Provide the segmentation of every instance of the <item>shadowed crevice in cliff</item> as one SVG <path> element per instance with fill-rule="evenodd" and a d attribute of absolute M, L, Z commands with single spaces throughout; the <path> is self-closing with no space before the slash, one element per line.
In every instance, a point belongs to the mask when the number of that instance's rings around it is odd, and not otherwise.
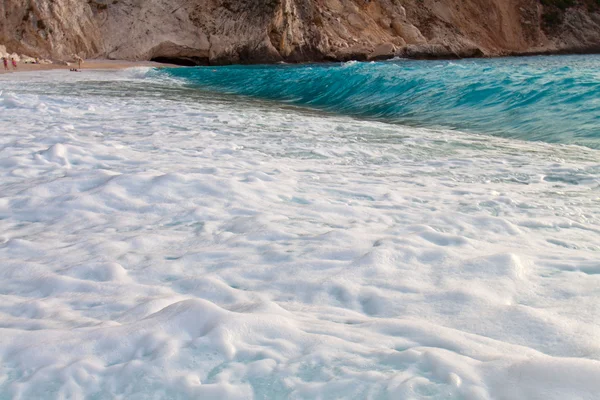
<path fill-rule="evenodd" d="M 160 57 L 155 57 L 150 60 L 156 62 L 181 66 L 201 66 L 209 65 L 208 58 L 197 58 L 175 57 L 166 57 L 158 56 Z"/>
<path fill-rule="evenodd" d="M 170 41 L 166 41 L 159 44 L 150 50 L 147 56 L 147 59 L 153 61 L 178 65 L 183 66 L 188 66 L 209 65 L 209 58 L 208 53 L 209 52 L 174 43 Z"/>

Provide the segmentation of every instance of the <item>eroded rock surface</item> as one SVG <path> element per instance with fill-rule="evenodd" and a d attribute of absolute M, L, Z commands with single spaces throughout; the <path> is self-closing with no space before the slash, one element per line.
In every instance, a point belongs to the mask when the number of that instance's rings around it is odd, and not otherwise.
<path fill-rule="evenodd" d="M 361 60 L 389 58 L 395 56 L 418 57 L 468 57 L 553 52 L 591 52 L 600 50 L 600 7 L 587 0 L 566 8 L 543 4 L 538 0 L 181 0 L 49 0 L 6 0 L 0 3 L 0 15 L 5 19 L 0 26 L 0 42 L 10 51 L 33 56 L 67 59 L 76 54 L 89 58 L 102 57 L 118 59 L 170 61 L 186 65 L 204 64 L 255 63 L 286 61 L 291 62 L 357 59 Z"/>

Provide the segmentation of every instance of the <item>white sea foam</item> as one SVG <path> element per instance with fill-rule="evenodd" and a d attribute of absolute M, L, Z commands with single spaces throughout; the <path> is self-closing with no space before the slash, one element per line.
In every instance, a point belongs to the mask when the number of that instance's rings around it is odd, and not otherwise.
<path fill-rule="evenodd" d="M 579 147 L 546 145 L 367 122 L 201 93 L 148 77 L 152 71 L 14 74 L 0 77 L 0 298 L 0 398 L 128 398 L 207 398 L 574 399 L 593 399 L 600 393 L 599 218 L 600 152 Z"/>

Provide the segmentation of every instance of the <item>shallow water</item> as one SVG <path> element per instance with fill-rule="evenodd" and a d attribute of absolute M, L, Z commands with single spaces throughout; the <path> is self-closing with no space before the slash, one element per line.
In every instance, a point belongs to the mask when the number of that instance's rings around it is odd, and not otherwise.
<path fill-rule="evenodd" d="M 0 122 L 4 128 L 0 146 L 0 398 L 83 398 L 106 399 L 188 398 L 557 399 L 588 399 L 600 392 L 599 295 L 600 153 L 592 148 L 508 139 L 439 128 L 431 129 L 357 118 L 358 114 L 324 107 L 311 108 L 214 92 L 166 71 L 135 70 L 70 74 L 59 71 L 0 76 Z M 398 68 L 386 63 L 302 68 Z M 248 73 L 262 67 L 228 67 L 217 74 Z M 589 118 L 575 113 L 574 121 Z"/>

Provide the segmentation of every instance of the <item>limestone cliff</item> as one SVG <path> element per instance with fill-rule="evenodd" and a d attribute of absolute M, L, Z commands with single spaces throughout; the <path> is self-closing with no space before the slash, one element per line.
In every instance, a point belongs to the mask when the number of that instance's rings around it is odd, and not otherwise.
<path fill-rule="evenodd" d="M 600 52 L 600 0 L 86 0 L 5 0 L 0 3 L 0 42 L 11 51 L 35 56 L 65 59 L 77 54 L 90 58 L 103 57 L 119 59 L 176 61 L 183 64 L 212 64 L 365 59 L 389 58 L 393 56 L 422 57 L 455 57 L 554 52 Z"/>

